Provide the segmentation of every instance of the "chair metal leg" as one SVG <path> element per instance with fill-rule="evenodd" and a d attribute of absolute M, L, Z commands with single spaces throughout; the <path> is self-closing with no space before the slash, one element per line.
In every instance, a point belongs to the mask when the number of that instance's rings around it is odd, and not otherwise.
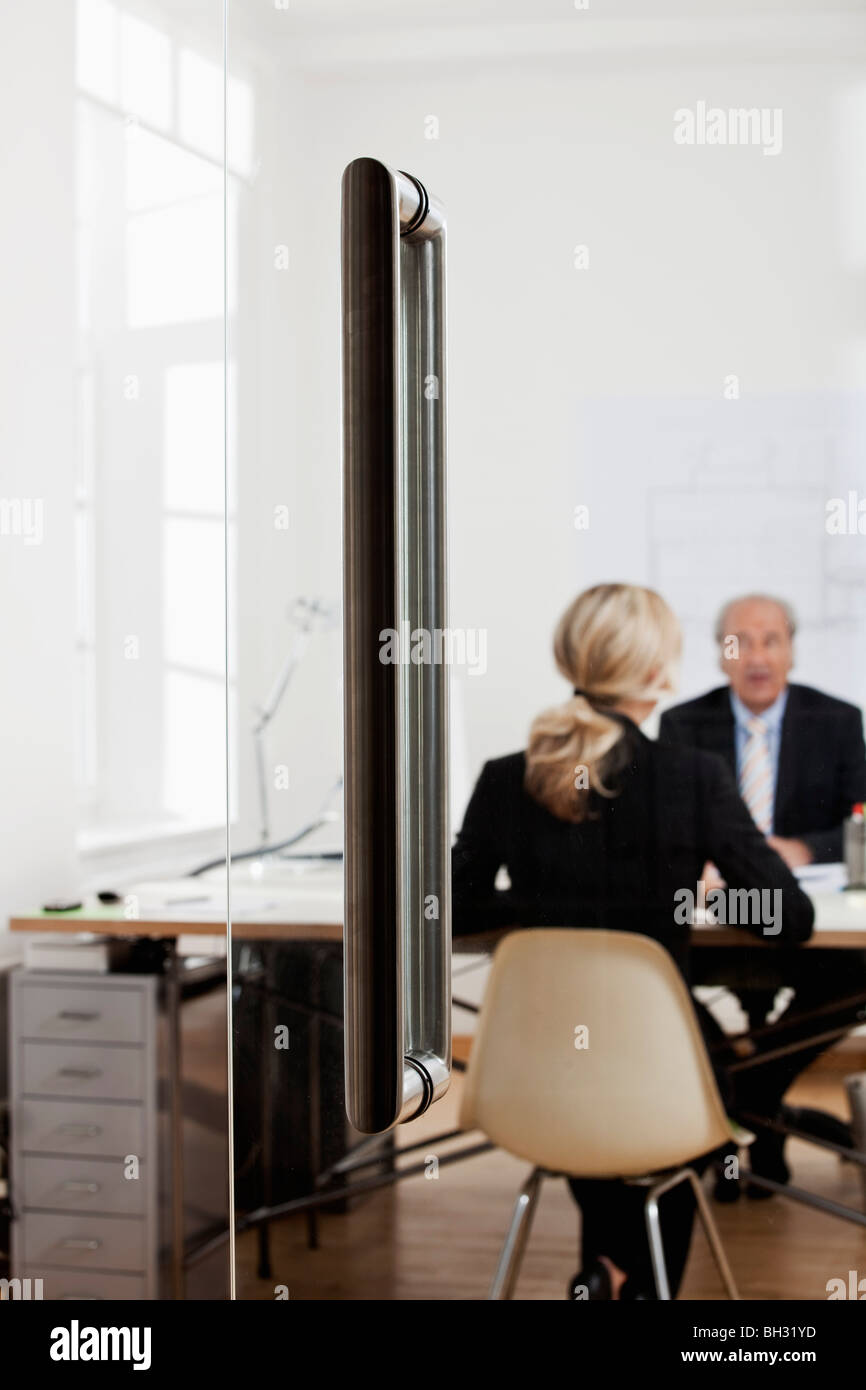
<path fill-rule="evenodd" d="M 729 1297 L 733 1300 L 739 1300 L 739 1295 L 711 1212 L 697 1174 L 690 1168 L 684 1168 L 653 1185 L 647 1194 L 645 1202 L 645 1217 L 658 1299 L 662 1301 L 671 1301 L 670 1289 L 665 1262 L 658 1203 L 658 1199 L 666 1192 L 686 1180 L 690 1183 L 694 1194 L 700 1220 Z"/>
<path fill-rule="evenodd" d="M 694 1192 L 699 1216 L 714 1258 L 730 1299 L 739 1301 L 740 1297 L 711 1211 L 698 1176 L 692 1169 L 686 1169 L 686 1174 Z"/>
<path fill-rule="evenodd" d="M 520 1192 L 515 1203 L 509 1228 L 503 1246 L 488 1296 L 488 1300 L 507 1300 L 512 1298 L 529 1233 L 531 1227 L 544 1174 L 542 1169 L 536 1168 L 531 1173 Z"/>
<path fill-rule="evenodd" d="M 667 1190 L 667 1185 L 651 1188 L 645 1200 L 645 1217 L 657 1296 L 660 1301 L 670 1301 L 671 1297 L 666 1268 L 657 1199 L 663 1192 L 658 1189 Z"/>
<path fill-rule="evenodd" d="M 857 1150 L 866 1152 L 866 1073 L 847 1075 L 845 1082 L 850 1108 L 852 1141 Z M 860 1169 L 862 1189 L 863 1207 L 866 1212 L 866 1166 Z"/>

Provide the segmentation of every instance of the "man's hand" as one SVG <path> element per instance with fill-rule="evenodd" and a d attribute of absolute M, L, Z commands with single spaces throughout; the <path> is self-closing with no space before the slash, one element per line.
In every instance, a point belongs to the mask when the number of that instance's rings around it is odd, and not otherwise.
<path fill-rule="evenodd" d="M 724 887 L 725 883 L 717 867 L 711 861 L 707 861 L 702 870 L 701 875 L 701 879 L 705 885 L 705 890 L 708 891 Z"/>
<path fill-rule="evenodd" d="M 779 855 L 791 869 L 801 867 L 812 862 L 812 853 L 805 843 L 797 839 L 774 836 L 767 836 L 767 842 Z"/>

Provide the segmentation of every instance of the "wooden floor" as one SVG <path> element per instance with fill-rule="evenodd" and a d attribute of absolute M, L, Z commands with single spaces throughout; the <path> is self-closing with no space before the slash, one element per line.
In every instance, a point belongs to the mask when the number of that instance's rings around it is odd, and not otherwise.
<path fill-rule="evenodd" d="M 298 1218 L 272 1228 L 273 1280 L 256 1279 L 256 1238 L 244 1235 L 238 1242 L 238 1298 L 274 1299 L 274 1285 L 284 1285 L 295 1300 L 484 1300 L 517 1189 L 528 1169 L 526 1164 L 497 1151 L 440 1169 L 438 1178 L 415 1177 L 367 1198 L 349 1215 L 322 1215 L 319 1250 L 306 1249 L 306 1225 Z M 850 1269 L 866 1272 L 866 1229 L 777 1197 L 756 1203 L 742 1196 L 736 1204 L 713 1208 L 742 1297 L 763 1300 L 825 1300 L 828 1279 L 847 1276 Z M 563 1182 L 550 1180 L 545 1187 L 516 1293 L 519 1300 L 564 1299 L 567 1283 L 578 1267 L 578 1223 L 575 1208 Z M 810 1145 L 789 1140 L 787 1158 L 797 1184 L 863 1210 L 859 1170 Z M 863 1039 L 850 1039 L 802 1077 L 787 1099 L 846 1115 L 843 1076 L 866 1068 Z M 681 1299 L 716 1300 L 724 1294 L 700 1232 L 696 1230 Z M 455 1127 L 461 1079 L 458 1074 L 449 1095 L 405 1134 L 413 1141 Z M 433 1144 L 418 1156 L 436 1155 Z"/>

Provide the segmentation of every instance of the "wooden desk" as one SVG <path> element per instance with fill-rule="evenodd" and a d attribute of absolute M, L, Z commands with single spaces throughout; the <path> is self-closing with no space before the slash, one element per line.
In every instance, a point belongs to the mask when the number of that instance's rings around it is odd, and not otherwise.
<path fill-rule="evenodd" d="M 162 880 L 132 885 L 123 903 L 107 906 L 95 899 L 87 900 L 82 908 L 66 913 L 27 912 L 14 915 L 9 922 L 13 932 L 73 933 L 84 932 L 118 937 L 175 940 L 181 936 L 226 936 L 226 889 L 223 869 L 197 878 Z M 307 873 L 274 871 L 257 879 L 238 870 L 232 881 L 231 940 L 282 940 L 337 941 L 342 939 L 343 897 L 342 866 Z"/>
<path fill-rule="evenodd" d="M 812 937 L 801 949 L 866 949 L 866 890 L 819 893 L 810 894 L 815 910 L 815 924 Z M 699 926 L 692 929 L 691 941 L 692 947 L 721 946 L 754 946 L 760 949 L 772 948 L 778 944 L 772 937 L 760 939 L 737 927 Z"/>
<path fill-rule="evenodd" d="M 183 970 L 177 942 L 180 937 L 221 937 L 226 940 L 227 972 L 232 971 L 226 928 L 225 875 L 220 871 L 214 876 L 137 885 L 131 889 L 125 904 L 103 905 L 96 899 L 86 901 L 82 908 L 63 913 L 35 912 L 15 914 L 8 923 L 12 932 L 58 935 L 84 933 L 116 938 L 161 940 L 166 944 L 165 988 L 168 1024 L 168 1090 L 171 1126 L 171 1262 L 173 1298 L 183 1299 L 185 1279 L 185 1242 L 184 1219 L 181 1002 Z M 278 873 L 259 883 L 241 874 L 232 906 L 238 914 L 231 927 L 231 941 L 334 943 L 342 941 L 343 891 L 341 870 L 281 877 Z"/>
<path fill-rule="evenodd" d="M 247 884 L 241 889 L 245 904 L 232 921 L 231 940 L 294 941 L 341 941 L 343 933 L 342 875 L 332 872 L 318 879 L 264 884 L 253 892 L 262 899 L 258 908 Z M 175 940 L 181 936 L 213 936 L 226 934 L 225 911 L 197 916 L 162 912 L 149 916 L 145 907 L 140 918 L 128 919 L 122 905 L 108 907 L 95 902 L 69 913 L 56 914 L 41 912 L 18 914 L 10 919 L 11 932 L 67 933 L 86 932 L 107 936 Z M 866 890 L 862 891 L 811 894 L 816 911 L 815 932 L 803 949 L 866 949 Z M 692 929 L 691 941 L 694 948 L 717 946 L 771 948 L 778 944 L 773 938 L 760 939 L 737 927 L 699 926 Z M 495 943 L 505 932 L 501 930 L 458 939 L 454 944 L 455 951 L 480 950 Z M 179 898 L 190 893 L 189 880 L 166 883 L 165 890 Z"/>
<path fill-rule="evenodd" d="M 91 906 L 73 912 L 20 914 L 9 919 L 9 927 L 12 932 L 61 934 L 66 933 L 87 933 L 122 938 L 141 938 L 175 940 L 181 936 L 216 936 L 226 934 L 226 919 L 194 920 L 151 918 L 129 920 L 123 917 L 121 910 L 96 908 Z M 286 920 L 281 921 L 266 917 L 259 921 L 247 918 L 232 923 L 231 940 L 285 940 L 342 941 L 343 929 L 341 920 L 322 922 Z"/>

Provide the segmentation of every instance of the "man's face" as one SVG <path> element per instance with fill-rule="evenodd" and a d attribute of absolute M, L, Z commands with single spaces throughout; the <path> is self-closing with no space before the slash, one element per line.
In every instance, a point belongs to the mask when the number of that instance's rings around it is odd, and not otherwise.
<path fill-rule="evenodd" d="M 776 604 L 765 600 L 748 600 L 731 606 L 726 616 L 726 631 L 722 639 L 721 666 L 735 693 L 749 710 L 757 714 L 770 707 L 785 688 L 788 674 L 793 664 L 792 642 L 784 613 Z"/>

